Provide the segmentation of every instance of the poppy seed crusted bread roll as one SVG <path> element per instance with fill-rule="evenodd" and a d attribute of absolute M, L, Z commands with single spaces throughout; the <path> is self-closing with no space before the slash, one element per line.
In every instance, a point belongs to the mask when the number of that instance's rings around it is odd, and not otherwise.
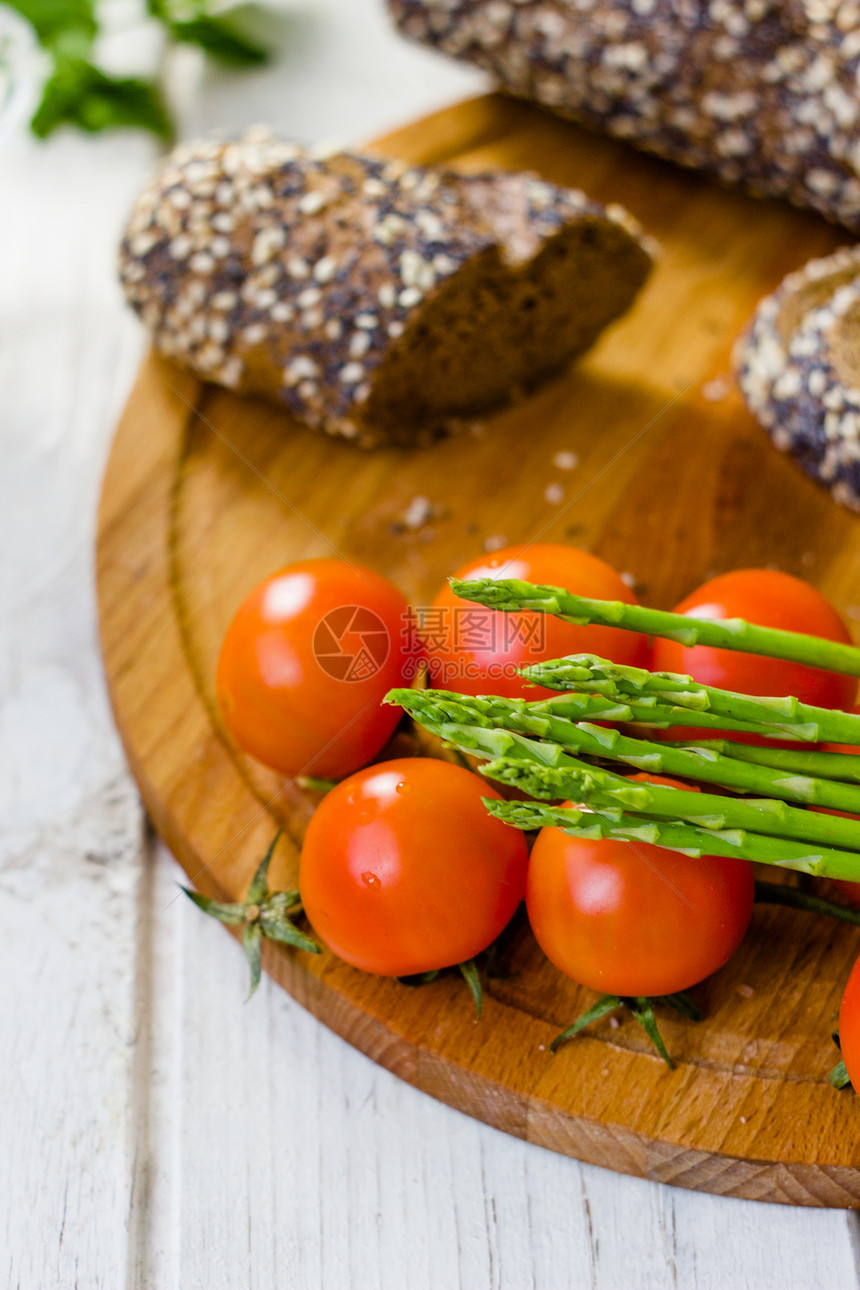
<path fill-rule="evenodd" d="M 394 19 L 405 35 L 488 70 L 506 90 L 681 164 L 703 169 L 727 183 L 741 183 L 758 195 L 776 196 L 810 207 L 860 233 L 860 3 L 856 0 L 387 0 Z"/>
<path fill-rule="evenodd" d="M 748 406 L 779 449 L 789 452 L 808 474 L 827 486 L 836 501 L 860 511 L 860 247 L 846 247 L 828 257 L 812 261 L 785 279 L 776 291 L 761 302 L 750 325 L 737 344 L 735 357 L 738 379 Z"/>
<path fill-rule="evenodd" d="M 120 250 L 120 276 L 126 295 L 152 333 L 158 350 L 208 380 L 278 401 L 302 422 L 363 444 L 425 442 L 501 405 L 561 369 L 632 303 L 652 264 L 635 221 L 619 207 L 604 208 L 577 191 L 558 187 L 531 174 L 499 172 L 469 177 L 346 152 L 323 155 L 254 131 L 239 142 L 203 142 L 181 146 L 166 161 L 136 201 Z"/>

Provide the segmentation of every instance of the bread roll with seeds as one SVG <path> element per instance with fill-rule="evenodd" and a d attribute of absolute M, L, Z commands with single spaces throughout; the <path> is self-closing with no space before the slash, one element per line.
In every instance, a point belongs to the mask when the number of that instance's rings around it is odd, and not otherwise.
<path fill-rule="evenodd" d="M 807 473 L 827 486 L 836 501 L 860 511 L 860 246 L 845 248 L 828 257 L 811 261 L 801 270 L 788 276 L 776 291 L 761 302 L 750 325 L 736 347 L 735 359 L 739 382 L 748 406 L 779 449 L 789 452 Z"/>
<path fill-rule="evenodd" d="M 408 36 L 489 70 L 506 90 L 592 127 L 600 128 L 670 160 L 705 170 L 727 183 L 742 183 L 754 193 L 786 198 L 860 231 L 860 4 L 857 0 L 388 0 L 399 28 Z"/>
<path fill-rule="evenodd" d="M 139 197 L 122 242 L 119 271 L 126 294 L 163 353 L 208 380 L 276 400 L 305 423 L 365 444 L 426 442 L 546 379 L 592 343 L 602 329 L 630 306 L 652 263 L 635 222 L 619 207 L 604 208 L 581 194 L 517 172 L 467 176 L 344 152 L 323 155 L 256 133 L 238 142 L 199 142 L 177 148 Z"/>

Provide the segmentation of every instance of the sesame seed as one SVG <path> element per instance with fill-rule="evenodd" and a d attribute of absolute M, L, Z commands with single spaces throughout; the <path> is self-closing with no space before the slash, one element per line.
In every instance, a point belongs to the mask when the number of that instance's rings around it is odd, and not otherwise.
<path fill-rule="evenodd" d="M 297 303 L 301 309 L 306 309 L 312 307 L 320 303 L 322 298 L 322 294 L 319 288 L 315 286 L 304 289 L 297 297 Z"/>
<path fill-rule="evenodd" d="M 171 258 L 175 260 L 187 259 L 193 248 L 193 243 L 191 238 L 183 234 L 172 239 L 168 248 L 168 253 Z"/>
<path fill-rule="evenodd" d="M 245 344 L 249 346 L 253 346 L 258 344 L 264 340 L 267 334 L 267 329 L 264 323 L 256 323 L 244 328 L 242 334 L 242 338 Z"/>
<path fill-rule="evenodd" d="M 350 339 L 349 346 L 349 354 L 350 358 L 357 359 L 362 358 L 367 352 L 370 347 L 371 339 L 367 331 L 356 331 Z"/>
<path fill-rule="evenodd" d="M 327 199 L 324 193 L 319 190 L 314 190 L 305 194 L 300 200 L 298 204 L 298 208 L 303 214 L 310 215 L 316 214 L 323 210 L 327 204 Z"/>
<path fill-rule="evenodd" d="M 423 298 L 422 292 L 416 287 L 412 286 L 407 288 L 400 292 L 397 298 L 398 302 L 402 307 L 407 308 L 411 307 L 420 303 Z"/>
<path fill-rule="evenodd" d="M 365 373 L 363 365 L 357 362 L 352 362 L 345 365 L 340 371 L 339 375 L 342 382 L 349 384 L 355 384 L 359 382 L 363 379 Z"/>
<path fill-rule="evenodd" d="M 219 381 L 229 388 L 233 388 L 237 387 L 241 379 L 244 369 L 244 365 L 241 360 L 236 356 L 230 356 L 217 374 Z"/>
<path fill-rule="evenodd" d="M 224 344 L 228 339 L 230 332 L 230 328 L 224 317 L 212 317 L 208 323 L 208 332 L 210 337 L 219 344 Z"/>
<path fill-rule="evenodd" d="M 292 277 L 299 280 L 305 279 L 310 276 L 310 269 L 306 261 L 299 257 L 292 257 L 287 262 L 286 266 L 288 274 Z"/>
<path fill-rule="evenodd" d="M 313 277 L 319 283 L 324 284 L 330 282 L 337 272 L 337 262 L 335 258 L 329 255 L 324 257 L 317 262 L 313 269 Z"/>
<path fill-rule="evenodd" d="M 432 263 L 434 270 L 441 276 L 445 276 L 455 271 L 458 263 L 449 256 L 441 253 L 434 256 Z"/>
<path fill-rule="evenodd" d="M 553 463 L 557 469 L 568 471 L 575 469 L 579 464 L 579 457 L 574 451 L 558 451 L 553 458 Z"/>
<path fill-rule="evenodd" d="M 284 378 L 287 384 L 296 384 L 301 380 L 307 378 L 313 379 L 321 375 L 318 366 L 314 360 L 306 355 L 296 355 L 290 361 L 285 369 Z"/>
<path fill-rule="evenodd" d="M 205 252 L 198 252 L 189 259 L 189 267 L 195 272 L 202 274 L 207 274 L 212 272 L 215 267 L 215 261 L 213 257 Z"/>
<path fill-rule="evenodd" d="M 402 523 L 407 529 L 416 530 L 421 528 L 433 517 L 434 509 L 432 503 L 426 496 L 416 495 L 411 501 L 402 516 Z"/>
<path fill-rule="evenodd" d="M 559 505 L 564 499 L 564 489 L 562 485 L 558 483 L 551 483 L 544 489 L 544 497 L 546 502 L 551 505 Z"/>
<path fill-rule="evenodd" d="M 286 240 L 286 235 L 284 229 L 277 226 L 267 226 L 257 234 L 252 245 L 251 256 L 252 263 L 259 267 L 269 261 L 284 244 Z"/>
<path fill-rule="evenodd" d="M 160 240 L 157 234 L 150 230 L 139 234 L 131 239 L 129 246 L 132 255 L 140 257 L 146 256 Z"/>
<path fill-rule="evenodd" d="M 726 398 L 731 389 L 731 382 L 730 378 L 723 376 L 714 378 L 703 385 L 701 390 L 702 396 L 706 401 L 713 402 L 719 402 Z"/>

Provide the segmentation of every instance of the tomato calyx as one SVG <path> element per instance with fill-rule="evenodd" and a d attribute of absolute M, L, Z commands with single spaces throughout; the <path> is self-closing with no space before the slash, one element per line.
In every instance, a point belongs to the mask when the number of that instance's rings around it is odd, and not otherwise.
<path fill-rule="evenodd" d="M 302 775 L 297 778 L 296 783 L 302 790 L 314 792 L 323 795 L 329 792 L 336 787 L 340 780 L 309 775 Z"/>
<path fill-rule="evenodd" d="M 829 916 L 860 926 L 860 910 L 847 905 L 834 902 L 806 890 L 801 886 L 757 880 L 754 885 L 756 903 L 776 904 Z"/>
<path fill-rule="evenodd" d="M 292 920 L 301 910 L 299 891 L 292 889 L 271 892 L 268 885 L 268 872 L 273 853 L 281 835 L 280 829 L 270 844 L 251 881 L 244 902 L 218 902 L 182 885 L 181 890 L 206 914 L 229 926 L 242 926 L 241 941 L 250 967 L 250 987 L 246 1001 L 251 998 L 260 983 L 262 967 L 262 939 L 266 938 L 317 954 L 322 953 L 321 947 L 297 927 Z"/>
<path fill-rule="evenodd" d="M 833 1067 L 829 1074 L 829 1080 L 833 1087 L 840 1090 L 851 1086 L 850 1078 L 844 1060 L 840 1059 L 838 1063 Z M 838 1023 L 836 1028 L 833 1032 L 831 1038 L 841 1052 L 841 1046 Z"/>
<path fill-rule="evenodd" d="M 475 959 L 470 959 L 456 965 L 456 969 L 449 969 L 459 971 L 469 988 L 476 1010 L 477 1019 L 481 1020 L 483 1004 L 483 987 L 480 972 Z M 411 987 L 418 987 L 435 981 L 442 973 L 443 969 L 433 969 L 420 973 L 396 978 L 401 984 Z"/>
<path fill-rule="evenodd" d="M 446 971 L 458 971 L 470 989 L 475 1006 L 478 1020 L 482 1017 L 483 997 L 483 987 L 482 972 L 487 979 L 508 979 L 513 974 L 504 961 L 504 957 L 517 930 L 523 923 L 524 909 L 521 905 L 506 927 L 494 941 L 477 957 L 463 962 L 450 969 L 434 969 L 424 972 L 396 978 L 400 983 L 410 987 L 416 987 L 431 983 L 436 980 Z"/>
<path fill-rule="evenodd" d="M 701 1009 L 683 992 L 653 997 L 645 996 L 637 997 L 604 994 L 569 1027 L 558 1035 L 550 1045 L 550 1052 L 555 1053 L 560 1045 L 578 1034 L 587 1026 L 622 1007 L 627 1008 L 640 1024 L 659 1054 L 670 1069 L 675 1070 L 675 1064 L 669 1055 L 658 1028 L 654 1008 L 655 1003 L 667 1004 L 689 1020 L 698 1021 L 704 1017 Z"/>

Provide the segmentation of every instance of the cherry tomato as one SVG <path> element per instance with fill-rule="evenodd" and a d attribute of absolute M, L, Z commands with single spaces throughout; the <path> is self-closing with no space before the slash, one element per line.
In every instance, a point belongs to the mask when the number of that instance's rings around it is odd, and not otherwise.
<path fill-rule="evenodd" d="M 841 1003 L 839 1017 L 839 1034 L 842 1057 L 855 1091 L 860 1090 L 860 959 L 858 959 L 849 976 Z"/>
<path fill-rule="evenodd" d="M 426 644 L 429 656 L 431 683 L 437 688 L 446 688 L 473 695 L 490 693 L 508 697 L 544 698 L 554 693 L 543 687 L 530 686 L 516 674 L 516 667 L 586 651 L 623 664 L 643 665 L 648 647 L 642 635 L 612 627 L 571 625 L 551 616 L 534 613 L 505 614 L 460 599 L 446 583 L 433 602 L 435 617 L 428 623 Z M 609 564 L 584 550 L 561 545 L 536 544 L 522 548 L 515 545 L 472 561 L 456 572 L 460 579 L 509 578 L 560 586 L 587 597 L 637 603 L 635 596 Z"/>
<path fill-rule="evenodd" d="M 527 913 L 537 941 L 555 966 L 578 983 L 600 992 L 625 996 L 656 996 L 685 990 L 723 966 L 738 946 L 749 923 L 754 895 L 752 865 L 740 858 L 705 857 L 694 858 L 647 843 L 577 839 L 549 826 L 540 831 L 531 853 L 527 882 Z M 644 775 L 632 777 L 677 787 L 688 787 L 662 777 Z"/>
<path fill-rule="evenodd" d="M 458 766 L 433 759 L 411 758 L 374 765 L 342 782 L 324 798 L 309 823 L 301 858 L 300 885 L 302 904 L 316 932 L 337 955 L 357 968 L 382 975 L 403 976 L 455 965 L 479 954 L 501 933 L 524 896 L 528 851 L 522 834 L 489 816 L 481 798 L 500 796 L 478 776 Z"/>
<path fill-rule="evenodd" d="M 401 717 L 401 710 L 380 704 L 388 688 L 410 683 L 416 653 L 408 632 L 408 601 L 392 583 L 369 569 L 353 567 L 335 558 L 298 561 L 264 580 L 247 597 L 228 628 L 217 665 L 216 693 L 223 720 L 242 749 L 284 775 L 310 774 L 338 778 L 367 763 L 383 748 Z"/>
<path fill-rule="evenodd" d="M 740 617 L 765 626 L 815 635 L 849 644 L 851 638 L 842 619 L 821 593 L 802 580 L 782 572 L 764 569 L 741 569 L 711 579 L 676 606 L 675 612 L 712 619 Z M 654 639 L 650 668 L 691 675 L 701 683 L 755 695 L 794 696 L 806 703 L 829 708 L 850 708 L 856 697 L 857 679 L 783 660 L 703 646 L 686 647 L 674 641 Z"/>

